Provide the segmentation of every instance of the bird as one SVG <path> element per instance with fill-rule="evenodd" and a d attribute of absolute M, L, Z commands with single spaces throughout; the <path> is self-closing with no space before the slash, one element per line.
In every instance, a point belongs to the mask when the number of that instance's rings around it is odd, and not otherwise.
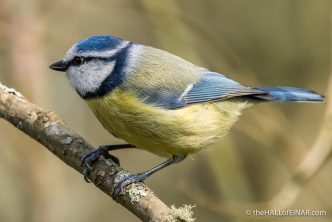
<path fill-rule="evenodd" d="M 267 102 L 324 102 L 324 96 L 307 89 L 290 87 L 268 86 L 261 86 L 255 87 L 243 85 L 225 75 L 194 64 L 166 51 L 108 35 L 94 35 L 77 42 L 70 48 L 62 59 L 50 65 L 51 69 L 58 71 L 65 72 L 71 85 L 85 102 L 105 129 L 111 134 L 126 141 L 129 144 L 107 145 L 102 145 L 84 157 L 82 163 L 84 177 L 87 182 L 93 164 L 100 155 L 110 158 L 119 164 L 119 159 L 112 155 L 109 151 L 128 148 L 136 148 L 148 151 L 160 156 L 168 158 L 167 160 L 149 170 L 124 177 L 116 186 L 115 192 L 120 195 L 129 184 L 143 181 L 154 173 L 170 165 L 180 162 L 190 155 L 207 148 L 217 142 L 228 133 L 231 128 L 239 118 L 242 112 L 255 104 Z"/>

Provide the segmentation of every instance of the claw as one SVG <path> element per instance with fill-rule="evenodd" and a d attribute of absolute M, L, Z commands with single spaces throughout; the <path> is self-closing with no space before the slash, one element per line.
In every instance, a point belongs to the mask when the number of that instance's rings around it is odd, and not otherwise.
<path fill-rule="evenodd" d="M 113 195 L 118 196 L 124 193 L 124 190 L 128 185 L 139 182 L 143 182 L 147 177 L 148 176 L 144 173 L 140 173 L 138 174 L 130 175 L 125 177 L 117 183 L 116 187 L 114 188 Z"/>
<path fill-rule="evenodd" d="M 154 173 L 172 164 L 177 163 L 185 159 L 186 156 L 173 156 L 173 157 L 149 170 L 137 174 L 126 176 L 119 181 L 115 187 L 112 195 L 117 196 L 124 193 L 124 188 L 133 183 L 139 182 L 143 182 L 146 178 L 150 176 Z"/>
<path fill-rule="evenodd" d="M 85 167 L 83 170 L 84 179 L 87 183 L 91 183 L 91 182 L 88 177 L 89 172 Z"/>
<path fill-rule="evenodd" d="M 104 156 L 105 159 L 111 159 L 119 165 L 119 159 L 116 157 L 109 154 L 107 150 L 102 146 L 99 147 L 99 148 L 89 153 L 85 156 L 84 157 L 82 161 L 81 166 L 83 169 L 84 180 L 88 183 L 90 183 L 91 182 L 88 177 L 91 170 L 93 169 L 92 164 L 96 161 L 98 160 L 99 156 Z"/>

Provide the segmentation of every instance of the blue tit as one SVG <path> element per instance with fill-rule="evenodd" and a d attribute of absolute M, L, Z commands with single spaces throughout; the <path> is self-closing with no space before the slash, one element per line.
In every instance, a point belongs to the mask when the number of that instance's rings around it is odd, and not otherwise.
<path fill-rule="evenodd" d="M 83 159 L 84 174 L 87 179 L 91 165 L 100 155 L 105 155 L 118 161 L 116 157 L 108 154 L 111 150 L 134 147 L 146 150 L 169 159 L 150 170 L 124 178 L 118 185 L 118 191 L 121 192 L 125 186 L 135 182 L 142 181 L 155 172 L 167 166 L 185 159 L 187 155 L 195 153 L 215 143 L 226 134 L 237 120 L 243 111 L 254 104 L 262 102 L 323 102 L 324 97 L 312 91 L 305 89 L 286 87 L 253 87 L 245 86 L 219 73 L 195 65 L 177 56 L 162 50 L 120 39 L 112 36 L 101 35 L 87 38 L 78 42 L 72 46 L 62 60 L 53 64 L 49 67 L 54 70 L 65 72 L 72 86 L 86 103 L 106 130 L 115 136 L 123 139 L 130 144 L 101 146 Z"/>

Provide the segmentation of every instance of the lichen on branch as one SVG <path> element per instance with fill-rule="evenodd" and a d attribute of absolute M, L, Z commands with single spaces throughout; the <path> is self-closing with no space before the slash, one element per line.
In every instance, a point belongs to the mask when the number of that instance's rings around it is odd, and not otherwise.
<path fill-rule="evenodd" d="M 0 117 L 6 120 L 25 133 L 43 145 L 64 162 L 71 167 L 82 173 L 81 161 L 83 157 L 94 149 L 87 141 L 72 130 L 52 111 L 43 110 L 34 104 L 30 103 L 27 99 L 15 90 L 7 87 L 0 83 Z M 123 195 L 115 196 L 111 195 L 116 183 L 123 174 L 129 173 L 110 160 L 106 160 L 101 157 L 93 166 L 89 179 L 100 189 L 119 203 L 125 207 L 143 221 L 165 221 L 169 222 L 178 221 L 174 216 L 171 209 L 158 198 L 154 194 L 147 186 L 142 183 L 133 184 L 128 186 Z"/>

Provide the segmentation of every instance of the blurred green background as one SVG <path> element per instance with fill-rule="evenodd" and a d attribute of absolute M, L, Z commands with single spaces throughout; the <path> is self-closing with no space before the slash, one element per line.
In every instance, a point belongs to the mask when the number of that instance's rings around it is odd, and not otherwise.
<path fill-rule="evenodd" d="M 331 43 L 331 0 L 207 0 L 203 1 L 195 0 L 80 0 L 0 0 L 0 82 L 20 91 L 31 101 L 42 107 L 56 111 L 67 124 L 94 145 L 121 143 L 106 132 L 71 87 L 63 74 L 49 70 L 48 65 L 61 58 L 69 47 L 78 40 L 94 34 L 108 34 L 169 51 L 194 63 L 225 74 L 246 85 L 282 85 L 309 88 L 324 94 L 329 98 L 332 94 L 328 89 L 330 81 Z M 327 104 L 261 104 L 247 111 L 227 136 L 211 150 L 206 150 L 177 165 L 172 166 L 152 176 L 146 182 L 163 201 L 170 205 L 196 204 L 195 215 L 198 221 L 218 222 L 223 221 L 332 221 L 332 164 L 329 160 L 331 145 L 330 110 Z M 136 217 L 93 186 L 84 182 L 83 177 L 7 122 L 0 119 L 0 221 L 8 222 L 107 221 L 139 221 Z M 138 172 L 152 167 L 163 159 L 143 151 L 133 150 L 114 151 L 121 160 L 122 166 L 132 172 Z M 306 209 L 327 211 L 328 216 L 318 217 L 251 217 L 245 215 L 245 209 Z"/>

